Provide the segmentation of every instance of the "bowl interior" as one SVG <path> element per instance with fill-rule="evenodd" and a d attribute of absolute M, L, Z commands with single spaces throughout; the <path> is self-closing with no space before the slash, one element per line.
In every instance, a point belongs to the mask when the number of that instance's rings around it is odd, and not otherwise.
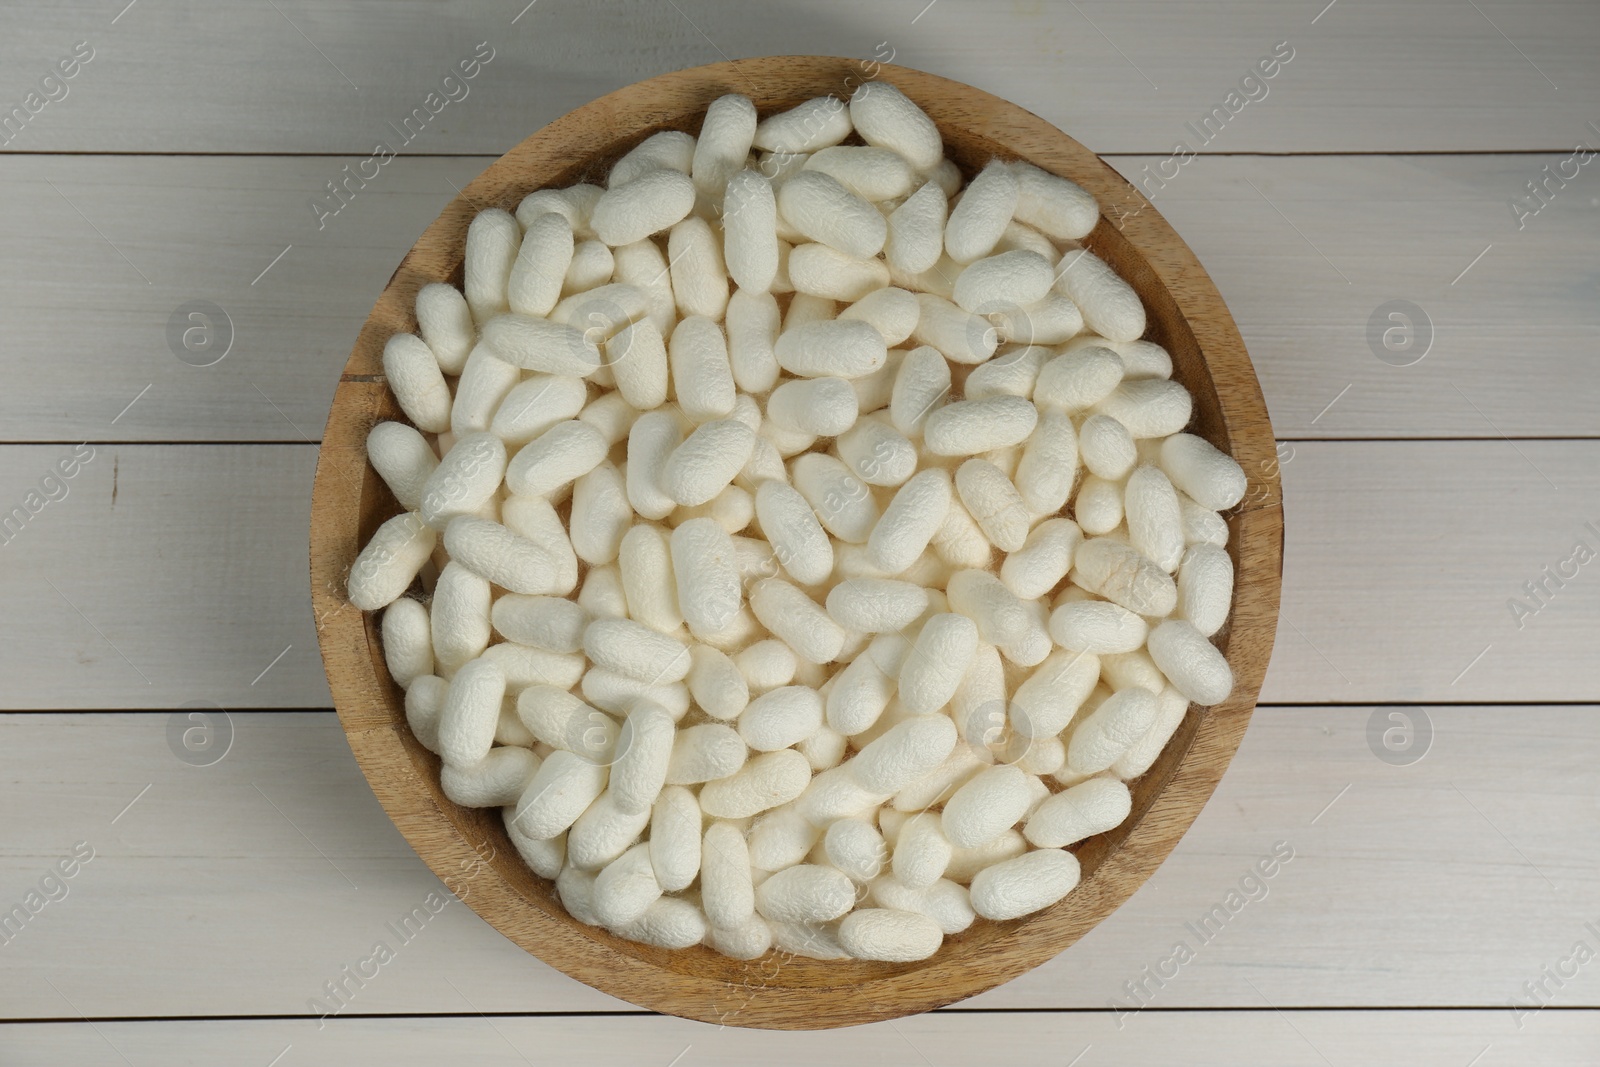
<path fill-rule="evenodd" d="M 1146 200 L 1088 150 L 1038 117 L 969 86 L 908 69 L 840 58 L 792 56 L 711 65 L 653 78 L 587 104 L 534 134 L 488 168 L 431 225 L 396 270 L 361 332 L 336 393 L 318 465 L 312 523 L 312 584 L 321 645 L 337 709 L 363 772 L 404 835 L 451 890 L 501 932 L 553 966 L 607 993 L 655 1010 L 718 1023 L 779 1028 L 821 1028 L 879 1020 L 922 1011 L 981 992 L 1055 956 L 1128 898 L 1157 867 L 1205 803 L 1237 746 L 1256 700 L 1275 630 L 1281 557 L 1281 508 L 1272 433 L 1255 376 L 1230 315 L 1198 262 Z M 364 457 L 364 436 L 377 421 L 404 418 L 382 379 L 382 344 L 395 331 L 415 331 L 414 294 L 429 281 L 460 283 L 465 231 L 472 216 L 487 207 L 512 209 L 531 190 L 602 180 L 611 162 L 654 131 L 696 130 L 708 102 L 729 91 L 751 96 L 763 117 L 824 93 L 845 96 L 869 78 L 893 82 L 938 123 L 948 152 L 968 177 L 991 158 L 1024 159 L 1080 183 L 1102 206 L 1102 221 L 1085 242 L 1137 289 L 1149 313 L 1146 337 L 1164 346 L 1196 404 L 1191 429 L 1236 458 L 1251 477 L 1246 503 L 1228 517 L 1237 586 L 1230 624 L 1216 637 L 1236 675 L 1236 689 L 1223 705 L 1190 713 L 1153 767 L 1133 785 L 1134 811 L 1121 826 L 1076 847 L 1084 880 L 1064 901 L 1035 915 L 1004 923 L 980 920 L 926 961 L 901 965 L 853 961 L 827 962 L 773 954 L 751 963 L 730 960 L 704 947 L 671 952 L 637 944 L 576 922 L 561 908 L 551 883 L 527 870 L 507 837 L 497 809 L 463 809 L 442 795 L 438 759 L 414 739 L 405 723 L 402 692 L 386 672 L 375 615 L 357 613 L 344 598 L 344 574 L 375 528 L 401 508 Z"/>

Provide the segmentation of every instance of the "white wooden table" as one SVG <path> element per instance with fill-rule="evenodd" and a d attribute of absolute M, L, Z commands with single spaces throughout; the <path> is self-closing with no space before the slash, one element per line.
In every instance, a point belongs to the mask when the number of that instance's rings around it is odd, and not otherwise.
<path fill-rule="evenodd" d="M 0 911 L 41 890 L 37 915 L 0 937 L 0 1064 L 148 1064 L 721 1063 L 1371 1064 L 1596 1064 L 1600 1055 L 1600 667 L 1600 463 L 1600 265 L 1600 64 L 1600 7 L 1582 0 L 1012 2 L 898 0 L 741 5 L 729 0 L 436 4 L 75 0 L 0 12 L 0 114 L 22 106 L 0 149 L 0 509 L 27 513 L 0 537 L 5 712 L 0 718 Z M 1210 271 L 1243 329 L 1281 442 L 1287 533 L 1282 624 L 1260 711 L 1216 796 L 1166 864 L 1124 908 L 1051 964 L 958 1007 L 893 1024 L 807 1035 L 725 1030 L 641 1013 L 562 976 L 507 942 L 463 906 L 449 906 L 326 1021 L 310 1003 L 439 884 L 380 811 L 341 737 L 317 653 L 305 582 L 310 481 L 326 405 L 357 329 L 400 255 L 461 185 L 524 135 L 583 101 L 656 72 L 723 59 L 799 52 L 883 58 L 964 80 L 1029 107 L 1101 153 L 1129 178 L 1176 173 L 1153 198 Z M 318 221 L 311 204 L 482 43 L 494 57 L 337 215 Z M 1172 947 L 1280 841 L 1295 857 L 1174 975 Z M 1256 62 L 1285 40 L 1294 56 L 1190 161 L 1165 162 Z M 232 321 L 226 358 L 179 360 L 167 332 L 191 301 L 210 301 Z M 190 704 L 227 712 L 232 747 L 209 767 L 181 761 L 168 735 Z M 1390 301 L 1408 301 L 1412 335 L 1381 340 Z M 73 78 L 40 84 L 83 41 Z"/>

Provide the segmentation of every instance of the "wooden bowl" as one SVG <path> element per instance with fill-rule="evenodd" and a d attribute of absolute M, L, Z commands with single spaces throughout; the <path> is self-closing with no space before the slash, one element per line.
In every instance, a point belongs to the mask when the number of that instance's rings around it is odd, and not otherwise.
<path fill-rule="evenodd" d="M 1203 807 L 1237 748 L 1256 700 L 1274 639 L 1281 573 L 1282 517 L 1273 435 L 1258 383 L 1235 325 L 1204 269 L 1155 209 L 1112 169 L 1071 138 L 1023 108 L 963 84 L 906 68 L 829 57 L 787 56 L 710 65 L 654 77 L 591 102 L 536 132 L 490 166 L 430 225 L 396 270 L 360 333 L 335 395 L 317 466 L 311 525 L 311 579 L 319 637 L 333 698 L 353 752 L 381 803 L 425 862 L 477 913 L 517 944 L 567 974 L 611 995 L 653 1010 L 710 1022 L 780 1029 L 820 1029 L 883 1020 L 929 1010 L 992 988 L 1059 954 L 1131 896 L 1158 866 Z M 416 741 L 406 725 L 401 691 L 385 670 L 376 615 L 362 615 L 345 598 L 345 575 L 367 538 L 400 507 L 365 458 L 364 439 L 375 421 L 404 418 L 385 385 L 380 356 L 387 337 L 415 329 L 414 294 L 429 281 L 461 282 L 465 233 L 473 214 L 492 205 L 511 210 L 533 189 L 602 180 L 610 163 L 653 131 L 697 129 L 708 102 L 729 91 L 749 95 L 763 116 L 826 93 L 844 96 L 872 77 L 894 84 L 925 109 L 940 127 L 948 153 L 969 177 L 991 157 L 1021 158 L 1080 183 L 1100 201 L 1103 218 L 1086 243 L 1137 289 L 1149 313 L 1147 336 L 1172 353 L 1176 376 L 1195 396 L 1193 430 L 1236 458 L 1250 477 L 1250 493 L 1228 520 L 1237 579 L 1231 622 L 1218 638 L 1237 680 L 1226 703 L 1188 715 L 1156 764 L 1133 785 L 1133 813 L 1121 826 L 1076 848 L 1084 874 L 1078 889 L 1050 909 L 1010 922 L 979 921 L 924 962 L 900 964 L 779 957 L 738 963 L 703 947 L 674 952 L 639 945 L 576 922 L 561 908 L 552 884 L 528 871 L 506 836 L 498 809 L 465 809 L 441 793 L 438 758 Z"/>

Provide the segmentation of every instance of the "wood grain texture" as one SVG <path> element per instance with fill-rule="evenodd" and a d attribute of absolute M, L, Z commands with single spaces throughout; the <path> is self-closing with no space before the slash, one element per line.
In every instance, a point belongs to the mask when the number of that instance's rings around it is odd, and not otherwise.
<path fill-rule="evenodd" d="M 1446 1065 L 1466 1064 L 1478 1055 L 1482 1064 L 1537 1063 L 1544 1067 L 1589 1067 L 1600 1015 L 1592 1011 L 1552 1013 L 1524 1032 L 1511 1032 L 1497 1012 L 1351 1011 L 1317 1012 L 1263 1010 L 1247 1012 L 1186 1012 L 1152 1017 L 1117 1033 L 1106 1015 L 968 1014 L 939 1012 L 893 1024 L 868 1025 L 843 1032 L 776 1034 L 734 1029 L 716 1030 L 684 1020 L 651 1018 L 346 1019 L 317 1030 L 313 1024 L 283 1020 L 21 1025 L 0 1026 L 0 1048 L 7 1050 L 9 1067 L 44 1067 L 65 1061 L 89 1067 L 126 1067 L 127 1063 L 204 1067 L 217 1063 L 262 1064 L 286 1050 L 284 1064 L 343 1066 L 352 1062 L 381 1062 L 392 1067 L 431 1067 L 442 1060 L 465 1067 L 578 1061 L 600 1067 L 657 1067 L 679 1054 L 685 1064 L 738 1067 L 754 1062 L 776 1065 L 899 1063 L 940 1067 L 977 1062 L 1041 1062 L 1066 1065 L 1075 1054 L 1085 1066 L 1111 1062 L 1127 1067 L 1167 1067 L 1180 1047 L 1185 1065 L 1204 1067 L 1269 1064 L 1275 1067 L 1325 1067 L 1329 1064 L 1413 1062 Z"/>
<path fill-rule="evenodd" d="M 0 392 L 0 433 L 6 440 L 318 441 L 337 375 L 364 312 L 410 241 L 486 163 L 480 159 L 398 159 L 320 230 L 307 203 L 346 161 L 321 157 L 287 159 L 78 157 L 0 157 L 0 178 L 12 194 L 0 202 L 0 225 L 15 236 L 0 264 L 0 286 L 17 298 L 0 302 L 0 325 L 14 341 L 0 355 L 0 373 L 14 387 Z M 232 349 L 210 366 L 180 360 L 182 330 L 191 324 L 178 309 L 195 301 L 209 301 L 227 317 L 208 322 L 218 342 L 231 327 Z M 175 316 L 181 331 L 177 348 L 168 336 Z"/>
<path fill-rule="evenodd" d="M 731 0 L 532 6 L 488 0 L 276 0 L 276 6 L 67 1 L 0 16 L 7 108 L 76 40 L 92 40 L 98 58 L 0 156 L 0 292 L 0 441 L 300 441 L 317 438 L 355 324 L 412 238 L 490 160 L 538 125 L 623 83 L 726 56 L 808 51 L 868 57 L 883 40 L 901 62 L 964 80 L 1029 108 L 1103 154 L 1125 176 L 1155 165 L 1273 40 L 1292 40 L 1297 58 L 1204 152 L 1309 152 L 1309 158 L 1211 156 L 1188 164 L 1155 201 L 1217 282 L 1249 345 L 1279 436 L 1298 442 L 1283 472 L 1289 515 L 1284 612 L 1265 697 L 1291 701 L 1600 699 L 1593 659 L 1600 583 L 1572 581 L 1518 631 L 1506 600 L 1569 551 L 1595 501 L 1600 457 L 1589 444 L 1511 438 L 1595 436 L 1592 168 L 1519 231 L 1506 201 L 1594 132 L 1596 6 L 1562 0 L 1268 2 L 1264 0 L 890 4 L 794 1 L 750 17 Z M 1304 857 L 1165 990 L 1157 1006 L 1219 1005 L 1256 1011 L 1143 1013 L 1119 1031 L 1111 1014 L 930 1015 L 836 1033 L 776 1035 L 655 1018 L 241 1020 L 0 1025 L 5 1064 L 450 1063 L 957 1062 L 1004 1059 L 1081 1063 L 1286 1063 L 1592 1064 L 1600 1019 L 1588 971 L 1519 1031 L 1505 1001 L 1594 922 L 1593 707 L 1432 708 L 1436 750 L 1413 768 L 1382 766 L 1365 749 L 1366 708 L 1261 709 L 1215 798 L 1150 883 L 1069 952 L 972 1002 L 982 1007 L 1102 1009 L 1280 835 Z M 0 796 L 15 828 L 0 838 L 0 902 L 17 898 L 74 839 L 92 838 L 104 855 L 0 957 L 0 1015 L 13 1019 L 306 1012 L 305 999 L 439 884 L 372 800 L 332 715 L 238 714 L 238 745 L 217 768 L 186 768 L 166 749 L 165 714 L 0 716 Z M 168 707 L 197 698 L 239 707 L 329 706 L 301 574 L 313 448 L 110 448 L 4 548 L 6 707 Z M 626 1007 L 528 957 L 465 908 L 450 907 L 364 991 L 351 1011 L 596 1011 Z M 497 61 L 322 232 L 305 201 L 433 89 L 449 66 L 492 37 Z M 1440 326 L 1438 344 L 1421 365 L 1391 369 L 1371 356 L 1363 324 L 1378 302 L 1416 300 Z M 178 364 L 163 333 L 173 308 L 201 297 L 234 315 L 240 343 L 218 367 Z M 0 509 L 16 503 L 66 447 L 0 448 Z M 340 152 L 342 156 L 28 156 L 48 152 Z M 1309 437 L 1485 437 L 1461 444 L 1298 444 Z M 1508 152 L 1478 157 L 1327 156 L 1328 152 Z M 1351 787 L 1314 826 L 1300 816 Z M 1555 884 L 1508 851 L 1507 837 Z"/>
<path fill-rule="evenodd" d="M 422 229 L 490 159 L 400 157 L 319 231 L 307 201 L 349 161 L 337 158 L 7 157 L 0 153 L 0 221 L 16 254 L 0 259 L 0 327 L 11 342 L 1 350 L 0 440 L 287 441 L 317 440 L 351 339 L 395 263 Z M 1505 200 L 1557 156 L 1463 156 L 1266 158 L 1215 157 L 1192 161 L 1162 189 L 1144 175 L 1161 157 L 1116 157 L 1107 161 L 1133 181 L 1145 181 L 1158 207 L 1205 265 L 1236 319 L 1260 378 L 1279 439 L 1600 436 L 1600 412 L 1584 390 L 1558 387 L 1589 374 L 1597 339 L 1592 290 L 1582 285 L 1600 238 L 1600 214 L 1576 182 L 1518 231 Z M 167 321 L 180 304 L 209 299 L 232 317 L 236 348 L 214 367 L 186 366 L 168 348 Z M 1409 299 L 1429 314 L 1437 338 L 1428 357 L 1411 367 L 1387 366 L 1368 347 L 1368 320 L 1380 303 Z M 1494 246 L 1457 284 L 1450 284 L 1491 242 Z"/>
<path fill-rule="evenodd" d="M 1567 559 L 1589 520 L 1600 526 L 1600 443 L 1496 440 L 1449 442 L 1294 442 L 1282 469 L 1288 524 L 1282 612 L 1263 700 L 1290 703 L 1406 701 L 1600 701 L 1591 637 L 1600 627 L 1600 585 L 1585 567 L 1519 627 L 1507 604 L 1546 567 Z M 23 710 L 169 708 L 200 698 L 231 708 L 332 707 L 323 669 L 313 653 L 315 618 L 301 579 L 315 450 L 310 446 L 115 446 L 99 446 L 98 456 L 71 482 L 68 499 L 49 505 L 1 551 L 6 593 L 18 610 L 0 618 L 8 683 L 0 707 Z M 0 446 L 0 506 L 16 505 L 70 446 Z M 258 675 L 290 643 L 294 648 L 257 681 Z M 1494 646 L 1462 675 L 1470 660 L 1488 645 Z"/>
<path fill-rule="evenodd" d="M 1510 1017 L 1507 1001 L 1600 921 L 1600 821 L 1593 817 L 1592 769 L 1600 760 L 1600 707 L 1424 707 L 1409 710 L 1432 725 L 1431 749 L 1413 766 L 1392 766 L 1374 758 L 1367 737 L 1371 708 L 1260 708 L 1211 802 L 1158 871 L 1126 904 L 1058 958 L 961 1006 L 991 1010 L 1102 1010 L 1137 1007 L 1124 986 L 1161 966 L 1181 938 L 1195 956 L 1148 994 L 1150 1008 L 1124 1027 L 1142 1027 L 1170 1008 L 1260 1008 L 1262 993 L 1282 1007 L 1480 1007 Z M 168 714 L 0 715 L 0 810 L 29 813 L 0 842 L 0 907 L 9 908 L 79 839 L 91 843 L 97 855 L 69 884 L 68 898 L 49 905 L 0 952 L 0 1018 L 74 1018 L 45 978 L 91 1017 L 312 1015 L 311 999 L 384 940 L 397 957 L 350 997 L 346 1013 L 592 1012 L 628 1009 L 522 951 L 467 908 L 453 902 L 403 945 L 389 926 L 444 886 L 413 852 L 372 796 L 332 714 L 232 713 L 232 750 L 214 767 L 185 766 L 167 746 Z M 1295 855 L 1203 946 L 1192 930 L 1282 840 Z M 1600 990 L 1587 969 L 1554 1000 L 1557 1006 L 1600 1007 Z M 479 880 L 458 869 L 447 881 L 470 900 Z M 1524 1027 L 1538 1032 L 1554 1015 L 1545 1011 Z"/>
<path fill-rule="evenodd" d="M 1594 436 L 1600 432 L 1600 411 L 1587 391 L 1560 386 L 1587 377 L 1600 336 L 1594 312 L 1593 250 L 1600 242 L 1599 181 L 1554 190 L 1550 203 L 1519 223 L 1508 202 L 1563 156 L 1214 158 L 1189 161 L 1172 181 L 1160 181 L 1161 159 L 1117 159 L 1113 165 L 1144 190 L 1198 254 L 1226 298 L 1252 353 L 1279 439 Z M 1416 306 L 1410 351 L 1391 351 L 1383 346 L 1382 331 L 1397 324 L 1378 309 L 1398 299 Z"/>
<path fill-rule="evenodd" d="M 1343 0 L 1287 4 L 1270 0 L 985 3 L 978 0 L 877 4 L 808 0 L 763 7 L 758 18 L 736 0 L 621 0 L 604 4 L 504 3 L 482 0 L 445 7 L 417 0 L 279 0 L 273 5 L 140 4 L 118 18 L 122 5 L 71 0 L 9 20 L 0 48 L 9 107 L 78 40 L 91 41 L 97 56 L 72 83 L 68 98 L 46 106 L 9 149 L 37 151 L 208 151 L 366 154 L 481 41 L 495 48 L 495 58 L 410 146 L 414 151 L 500 154 L 536 127 L 595 97 L 652 75 L 721 59 L 804 53 L 884 58 L 961 80 L 1025 106 L 1100 152 L 1169 152 L 1180 137 L 1207 152 L 1569 150 L 1587 131 L 1600 82 L 1591 53 L 1600 25 L 1594 5 L 1560 0 L 1493 0 L 1474 7 L 1451 0 Z M 1246 106 L 1203 148 L 1188 133 L 1279 41 L 1289 41 L 1295 56 L 1267 85 L 1269 95 Z"/>
<path fill-rule="evenodd" d="M 757 70 L 731 63 L 692 68 L 631 86 L 579 108 L 530 137 L 482 173 L 423 234 L 399 266 L 362 330 L 333 403 L 319 459 L 311 522 L 311 587 L 329 685 L 356 758 L 397 826 L 437 874 L 453 871 L 485 841 L 497 849 L 469 906 L 522 947 L 585 983 L 651 1009 L 707 1021 L 783 1029 L 814 1029 L 896 1018 L 969 997 L 1037 966 L 1073 943 L 1127 899 L 1166 856 L 1214 789 L 1242 735 L 1271 655 L 1281 573 L 1283 518 L 1271 427 L 1248 356 L 1220 297 L 1189 249 L 1139 194 L 1079 143 L 1013 104 L 923 72 L 827 57 L 786 56 L 763 60 Z M 1256 473 L 1256 491 L 1229 521 L 1236 577 L 1233 611 L 1219 641 L 1236 679 L 1229 699 L 1184 723 L 1152 768 L 1133 787 L 1133 812 L 1121 826 L 1078 847 L 1084 878 L 1066 900 L 1032 915 L 1005 923 L 981 920 L 922 962 L 905 964 L 787 959 L 776 975 L 766 976 L 767 960 L 733 962 L 702 946 L 683 951 L 655 950 L 582 925 L 562 910 L 551 883 L 531 875 L 510 846 L 497 811 L 463 809 L 446 799 L 437 781 L 438 760 L 416 741 L 405 724 L 401 690 L 388 678 L 377 641 L 376 618 L 343 610 L 342 578 L 373 529 L 399 509 L 364 457 L 364 439 L 377 418 L 399 414 L 379 378 L 383 343 L 395 332 L 412 328 L 415 293 L 424 283 L 457 279 L 468 223 L 485 205 L 512 208 L 529 192 L 599 176 L 612 161 L 656 129 L 696 127 L 711 100 L 734 89 L 748 93 L 765 115 L 825 93 L 845 94 L 874 76 L 898 86 L 938 123 L 949 156 L 970 175 L 993 157 L 1022 158 L 1074 179 L 1105 207 L 1127 205 L 1137 213 L 1118 229 L 1103 219 L 1086 242 L 1139 292 L 1151 321 L 1147 334 L 1173 353 L 1174 374 L 1195 396 L 1194 429 Z"/>
<path fill-rule="evenodd" d="M 8 686 L 5 707 L 172 708 L 194 699 L 232 707 L 318 707 L 332 704 L 316 651 L 314 622 L 303 584 L 309 499 L 316 449 L 311 446 L 101 446 L 72 479 L 60 480 L 67 495 L 45 505 L 0 546 L 9 611 L 0 615 Z M 42 484 L 75 449 L 74 445 L 5 446 L 0 452 L 0 518 L 49 487 Z"/>
<path fill-rule="evenodd" d="M 1600 683 L 1594 667 L 1593 635 L 1600 620 L 1600 582 L 1590 582 L 1572 560 L 1579 542 L 1600 551 L 1600 474 L 1590 442 L 1414 442 L 1399 446 L 1361 442 L 1321 448 L 1297 443 L 1284 469 L 1298 489 L 1285 506 L 1293 517 L 1297 501 L 1315 498 L 1319 532 L 1291 545 L 1280 632 L 1281 660 L 1307 670 L 1276 687 L 1269 678 L 1268 699 L 1321 702 L 1591 699 Z M 1569 580 L 1545 577 L 1546 566 L 1569 570 Z M 1530 582 L 1544 583 L 1537 599 L 1525 591 Z M 1534 608 L 1520 615 L 1510 607 L 1516 601 Z"/>

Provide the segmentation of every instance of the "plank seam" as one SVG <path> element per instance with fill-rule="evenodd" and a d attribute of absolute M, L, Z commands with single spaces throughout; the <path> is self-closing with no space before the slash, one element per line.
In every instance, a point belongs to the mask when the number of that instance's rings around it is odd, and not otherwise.
<path fill-rule="evenodd" d="M 321 447 L 321 440 L 293 439 L 203 439 L 192 440 L 80 439 L 65 440 L 0 439 L 0 447 L 21 446 L 71 446 L 86 443 L 99 447 L 222 447 L 277 446 Z M 1511 441 L 1534 443 L 1571 443 L 1600 441 L 1600 435 L 1500 436 L 1356 437 L 1301 437 L 1289 432 L 1276 440 L 1310 444 L 1412 444 L 1435 443 L 1491 443 Z M 351 380 L 366 380 L 358 377 Z"/>
<path fill-rule="evenodd" d="M 1378 1005 L 1224 1006 L 1210 1007 L 1146 1006 L 1141 1012 L 1172 1015 L 1195 1014 L 1263 1014 L 1279 1012 L 1330 1013 L 1372 1012 L 1395 1013 L 1439 1013 L 1496 1012 L 1505 1010 L 1504 1004 L 1428 1006 L 1406 1005 Z M 439 1012 L 343 1013 L 326 1021 L 336 1024 L 348 1020 L 514 1019 L 657 1018 L 672 1020 L 676 1017 L 648 1011 L 598 1010 L 554 1012 Z M 311 1014 L 234 1015 L 100 1016 L 0 1018 L 0 1025 L 114 1024 L 126 1023 L 311 1021 L 319 1017 Z M 925 1013 L 943 1015 L 1071 1015 L 1116 1016 L 1117 1012 L 1101 1008 L 1075 1007 L 1051 1008 L 970 1008 L 948 1007 Z M 1562 1013 L 1600 1013 L 1600 1006 L 1551 1004 L 1541 1010 Z"/>
<path fill-rule="evenodd" d="M 1439 156 L 1485 157 L 1494 156 L 1533 156 L 1571 153 L 1571 145 L 1556 147 L 1485 149 L 1460 148 L 1389 150 L 1203 151 L 1194 152 L 1196 157 L 1239 158 L 1406 157 Z M 0 157 L 47 157 L 206 158 L 327 158 L 338 159 L 363 158 L 370 154 L 370 150 L 305 152 L 285 151 L 154 151 L 20 149 L 1 152 Z M 497 159 L 504 153 L 486 152 L 406 152 L 405 159 Z M 1105 160 L 1136 158 L 1168 158 L 1171 154 L 1169 149 L 1100 152 L 1096 154 Z"/>

